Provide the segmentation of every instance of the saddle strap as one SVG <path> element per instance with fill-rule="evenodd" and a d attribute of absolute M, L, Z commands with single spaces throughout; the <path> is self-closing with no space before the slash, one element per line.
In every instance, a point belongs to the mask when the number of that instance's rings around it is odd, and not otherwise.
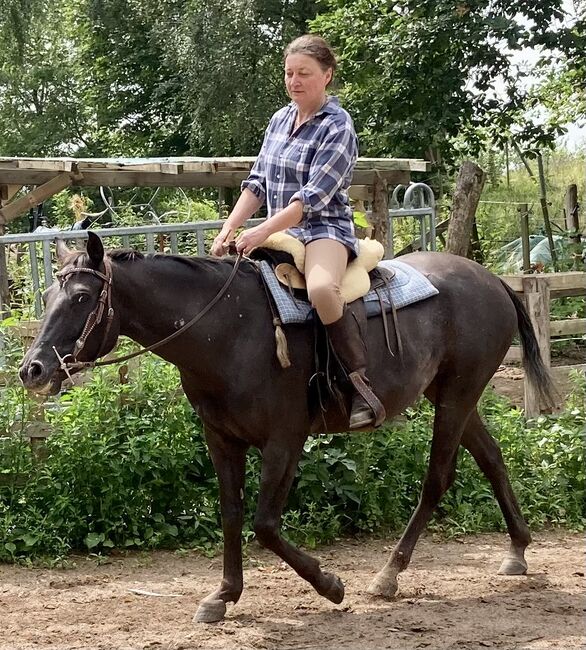
<path fill-rule="evenodd" d="M 386 418 L 386 412 L 383 405 L 360 374 L 356 371 L 349 374 L 349 378 L 353 386 L 364 399 L 373 411 L 375 417 L 374 422 L 374 426 L 377 427 L 381 425 Z"/>

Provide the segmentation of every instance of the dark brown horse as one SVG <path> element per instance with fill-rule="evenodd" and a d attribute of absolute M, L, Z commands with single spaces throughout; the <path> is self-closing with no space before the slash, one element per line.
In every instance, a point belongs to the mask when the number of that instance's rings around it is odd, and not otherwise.
<path fill-rule="evenodd" d="M 317 561 L 283 539 L 280 534 L 281 515 L 307 435 L 324 429 L 308 402 L 308 383 L 313 373 L 313 328 L 294 325 L 287 332 L 292 367 L 284 370 L 277 361 L 270 308 L 253 264 L 243 261 L 226 293 L 196 325 L 156 351 L 179 368 L 184 391 L 204 423 L 206 440 L 219 478 L 224 539 L 224 570 L 220 587 L 202 601 L 195 617 L 197 621 L 217 621 L 224 617 L 227 602 L 238 602 L 243 588 L 241 541 L 246 450 L 253 445 L 262 451 L 262 476 L 254 527 L 258 541 L 283 559 L 320 594 L 340 604 L 345 590 L 338 576 L 322 571 Z M 498 445 L 488 433 L 477 412 L 477 401 L 504 357 L 517 330 L 524 346 L 526 371 L 548 393 L 549 379 L 539 354 L 533 330 L 521 301 L 496 277 L 471 260 L 440 253 L 417 253 L 400 258 L 428 276 L 440 294 L 397 312 L 404 343 L 403 364 L 388 353 L 380 317 L 368 320 L 369 376 L 391 419 L 423 394 L 436 405 L 429 466 L 417 509 L 388 561 L 369 587 L 370 594 L 388 599 L 397 592 L 397 574 L 407 568 L 417 540 L 441 498 L 454 480 L 458 447 L 466 447 L 490 482 L 507 524 L 512 543 L 499 572 L 518 575 L 527 571 L 524 553 L 531 537 L 509 482 Z M 59 279 L 45 294 L 46 312 L 40 332 L 23 361 L 19 374 L 27 388 L 57 391 L 65 377 L 54 350 L 64 357 L 72 352 L 83 331 L 87 341 L 77 355 L 78 360 L 92 360 L 112 349 L 119 335 L 125 335 L 147 347 L 174 332 L 212 301 L 234 269 L 234 259 L 223 260 L 113 252 L 105 255 L 101 240 L 90 232 L 87 252 L 72 253 L 57 246 L 62 268 Z M 329 432 L 345 432 L 348 423 L 341 411 L 334 406 L 326 417 Z M 104 318 L 92 328 L 101 295 L 108 312 L 107 276 L 111 277 L 111 323 Z"/>

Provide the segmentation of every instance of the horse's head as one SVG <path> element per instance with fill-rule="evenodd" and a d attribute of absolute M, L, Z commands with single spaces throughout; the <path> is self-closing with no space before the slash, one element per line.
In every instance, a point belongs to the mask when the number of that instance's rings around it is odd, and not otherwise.
<path fill-rule="evenodd" d="M 91 361 L 111 350 L 116 341 L 119 329 L 115 320 L 111 300 L 111 266 L 99 237 L 89 231 L 86 251 L 70 251 L 62 240 L 57 240 L 57 254 L 60 265 L 57 280 L 42 294 L 46 309 L 39 332 L 23 360 L 19 373 L 21 379 L 26 388 L 46 394 L 56 394 L 67 375 L 60 361 Z"/>

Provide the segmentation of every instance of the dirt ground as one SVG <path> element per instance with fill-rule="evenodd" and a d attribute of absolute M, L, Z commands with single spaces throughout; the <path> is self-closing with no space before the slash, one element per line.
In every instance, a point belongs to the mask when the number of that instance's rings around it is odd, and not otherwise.
<path fill-rule="evenodd" d="M 120 650 L 265 649 L 269 650 L 318 649 L 474 649 L 489 648 L 534 650 L 584 648 L 586 600 L 584 585 L 585 547 L 583 536 L 556 531 L 537 534 L 527 553 L 529 572 L 527 576 L 507 577 L 496 574 L 508 542 L 504 534 L 473 536 L 447 542 L 428 535 L 419 541 L 411 566 L 400 578 L 400 591 L 393 601 L 374 600 L 366 592 L 367 586 L 388 555 L 394 540 L 344 540 L 314 552 L 326 569 L 336 572 L 346 584 L 346 597 L 341 605 L 335 605 L 317 595 L 303 580 L 271 554 L 253 544 L 247 548 L 245 559 L 245 590 L 239 604 L 229 606 L 225 621 L 214 624 L 193 624 L 191 619 L 201 598 L 218 586 L 221 576 L 221 558 L 208 559 L 194 552 L 179 554 L 170 552 L 130 553 L 110 557 L 104 564 L 91 557 L 75 557 L 76 568 L 53 570 L 0 566 L 0 650 Z"/>

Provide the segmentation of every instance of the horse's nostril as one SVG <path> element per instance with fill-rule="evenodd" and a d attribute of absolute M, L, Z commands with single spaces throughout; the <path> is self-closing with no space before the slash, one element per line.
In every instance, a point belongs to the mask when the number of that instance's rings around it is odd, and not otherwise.
<path fill-rule="evenodd" d="M 28 371 L 28 377 L 30 380 L 34 380 L 41 376 L 44 370 L 43 364 L 39 361 L 33 361 L 29 364 Z"/>

